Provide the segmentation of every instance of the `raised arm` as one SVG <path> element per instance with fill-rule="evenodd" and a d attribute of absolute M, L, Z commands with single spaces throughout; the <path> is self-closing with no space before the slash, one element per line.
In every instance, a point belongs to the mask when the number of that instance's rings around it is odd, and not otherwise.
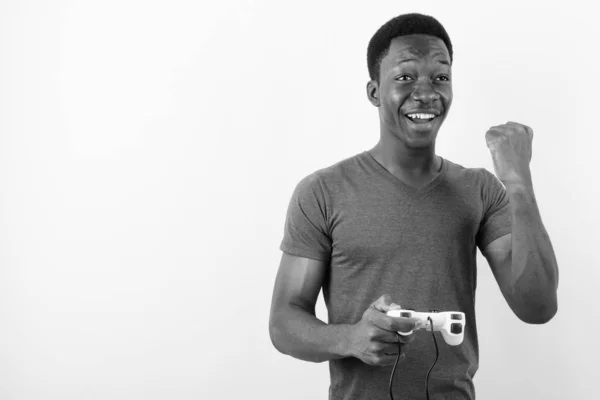
<path fill-rule="evenodd" d="M 493 158 L 496 174 L 506 188 L 512 222 L 511 234 L 501 237 L 490 243 L 482 252 L 488 261 L 504 296 L 515 314 L 523 321 L 534 324 L 542 324 L 552 319 L 557 311 L 557 293 L 559 273 L 557 262 L 549 236 L 543 224 L 534 193 L 529 164 L 531 159 L 533 131 L 530 127 L 513 122 L 493 127 L 486 134 L 487 143 Z"/>

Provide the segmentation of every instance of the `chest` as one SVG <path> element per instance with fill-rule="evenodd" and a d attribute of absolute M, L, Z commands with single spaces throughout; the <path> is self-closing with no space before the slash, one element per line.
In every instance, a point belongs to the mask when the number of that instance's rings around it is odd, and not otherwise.
<path fill-rule="evenodd" d="M 475 201 L 460 195 L 443 194 L 419 199 L 408 200 L 391 196 L 365 195 L 347 198 L 334 215 L 331 234 L 332 238 L 332 256 L 334 261 L 340 263 L 373 261 L 402 254 L 408 257 L 421 255 L 427 252 L 454 252 L 458 248 L 472 249 L 482 218 L 481 206 Z"/>

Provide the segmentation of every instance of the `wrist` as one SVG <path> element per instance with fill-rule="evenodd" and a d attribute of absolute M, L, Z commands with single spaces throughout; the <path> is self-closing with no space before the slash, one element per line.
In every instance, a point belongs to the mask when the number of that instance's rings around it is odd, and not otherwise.
<path fill-rule="evenodd" d="M 513 215 L 520 215 L 524 213 L 529 214 L 532 212 L 532 207 L 536 207 L 536 200 L 532 185 L 514 183 L 506 185 L 506 191 L 509 201 L 509 202 Z"/>
<path fill-rule="evenodd" d="M 354 357 L 353 348 L 353 336 L 355 325 L 351 324 L 342 324 L 337 326 L 339 330 L 338 335 L 336 335 L 338 339 L 335 344 L 333 349 L 333 353 L 340 358 L 350 357 Z"/>
<path fill-rule="evenodd" d="M 533 187 L 531 182 L 523 181 L 511 181 L 509 182 L 503 182 L 504 185 L 508 193 L 513 193 L 518 194 L 523 193 L 525 194 L 534 192 L 533 191 Z"/>
<path fill-rule="evenodd" d="M 504 175 L 500 176 L 500 180 L 507 190 L 507 191 L 520 192 L 525 192 L 532 191 L 533 187 L 530 171 L 523 171 L 520 173 L 516 173 L 508 175 Z"/>

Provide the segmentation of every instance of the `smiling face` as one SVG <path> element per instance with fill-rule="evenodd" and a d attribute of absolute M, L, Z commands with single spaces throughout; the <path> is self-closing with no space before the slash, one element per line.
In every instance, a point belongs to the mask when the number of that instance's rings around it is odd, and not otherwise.
<path fill-rule="evenodd" d="M 437 37 L 426 35 L 409 35 L 395 38 L 391 41 L 388 53 L 381 62 L 379 83 L 370 81 L 367 88 L 370 101 L 379 108 L 381 130 L 382 134 L 398 139 L 408 148 L 421 148 L 433 146 L 439 130 L 451 106 L 452 95 L 450 57 L 444 42 Z"/>

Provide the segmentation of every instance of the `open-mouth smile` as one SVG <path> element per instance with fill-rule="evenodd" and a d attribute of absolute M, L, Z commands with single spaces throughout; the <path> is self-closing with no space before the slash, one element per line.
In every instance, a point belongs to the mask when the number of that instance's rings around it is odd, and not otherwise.
<path fill-rule="evenodd" d="M 437 115 L 430 113 L 408 113 L 410 114 L 405 114 L 405 117 L 415 124 L 426 124 L 432 122 L 437 116 Z"/>

